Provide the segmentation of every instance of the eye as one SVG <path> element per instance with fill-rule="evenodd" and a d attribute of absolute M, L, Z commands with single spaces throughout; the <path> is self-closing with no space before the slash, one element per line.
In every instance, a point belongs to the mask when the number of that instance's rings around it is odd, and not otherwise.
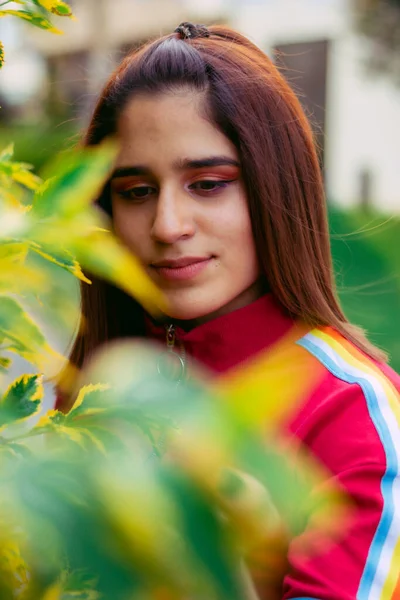
<path fill-rule="evenodd" d="M 200 193 L 204 195 L 210 195 L 215 194 L 227 188 L 234 180 L 202 180 L 194 183 L 189 186 L 189 189 Z"/>
<path fill-rule="evenodd" d="M 144 200 L 148 198 L 157 192 L 156 188 L 146 185 L 139 185 L 141 186 L 136 186 L 126 190 L 121 190 L 117 192 L 119 196 L 127 200 Z"/>

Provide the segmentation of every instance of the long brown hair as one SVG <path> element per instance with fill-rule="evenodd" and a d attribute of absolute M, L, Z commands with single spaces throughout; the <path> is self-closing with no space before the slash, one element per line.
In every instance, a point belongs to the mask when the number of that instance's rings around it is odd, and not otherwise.
<path fill-rule="evenodd" d="M 366 340 L 362 331 L 348 322 L 337 299 L 333 274 L 325 197 L 321 172 L 310 125 L 294 92 L 269 58 L 245 37 L 228 27 L 211 26 L 206 35 L 184 39 L 178 32 L 167 35 L 145 45 L 127 56 L 111 76 L 100 97 L 84 140 L 84 145 L 96 145 L 107 136 L 116 132 L 118 119 L 126 103 L 137 93 L 159 94 L 177 87 L 189 87 L 205 93 L 208 117 L 238 149 L 260 265 L 271 291 L 287 313 L 313 326 L 330 325 L 372 357 L 383 360 L 385 355 Z M 71 361 L 78 366 L 99 345 L 114 337 L 143 335 L 143 315 L 136 303 L 114 287 L 94 279 L 92 286 L 82 285 L 82 310 L 86 325 L 73 347 Z M 107 184 L 98 201 L 101 207 L 112 216 L 109 190 Z"/>

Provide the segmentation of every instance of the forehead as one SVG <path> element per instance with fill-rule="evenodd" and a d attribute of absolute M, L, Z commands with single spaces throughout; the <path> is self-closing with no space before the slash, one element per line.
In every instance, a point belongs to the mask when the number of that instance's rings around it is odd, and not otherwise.
<path fill-rule="evenodd" d="M 204 94 L 189 90 L 178 90 L 156 95 L 140 94 L 128 103 L 121 115 L 118 122 L 118 131 L 121 147 L 118 163 L 127 163 L 138 162 L 142 163 L 168 159 L 172 162 L 184 156 L 207 156 L 211 154 L 222 154 L 237 159 L 237 152 L 235 147 L 225 135 L 212 123 L 205 116 L 204 104 L 205 100 Z"/>

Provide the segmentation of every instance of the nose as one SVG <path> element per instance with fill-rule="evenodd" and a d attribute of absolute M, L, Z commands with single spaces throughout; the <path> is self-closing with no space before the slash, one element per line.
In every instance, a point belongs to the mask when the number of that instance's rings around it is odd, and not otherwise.
<path fill-rule="evenodd" d="M 156 206 L 156 210 L 153 221 L 151 231 L 151 236 L 155 241 L 166 244 L 173 244 L 180 240 L 187 239 L 193 236 L 195 232 L 195 226 L 194 217 L 191 204 L 191 198 L 182 190 L 170 189 L 160 189 Z"/>

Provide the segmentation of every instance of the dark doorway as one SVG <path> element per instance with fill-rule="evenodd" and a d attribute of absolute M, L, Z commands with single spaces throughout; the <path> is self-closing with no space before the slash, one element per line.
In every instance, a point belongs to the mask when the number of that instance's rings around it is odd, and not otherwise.
<path fill-rule="evenodd" d="M 274 60 L 298 96 L 313 127 L 317 145 L 319 149 L 321 165 L 324 169 L 325 149 L 327 71 L 329 44 L 328 40 L 321 41 L 281 44 L 274 45 Z"/>

